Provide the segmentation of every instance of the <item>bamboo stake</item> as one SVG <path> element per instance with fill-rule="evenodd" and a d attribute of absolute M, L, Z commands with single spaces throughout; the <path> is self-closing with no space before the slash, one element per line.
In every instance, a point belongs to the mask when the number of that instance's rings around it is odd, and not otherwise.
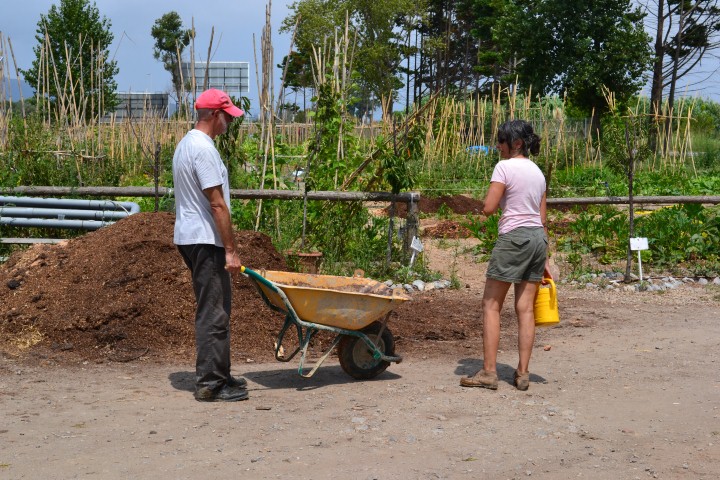
<path fill-rule="evenodd" d="M 24 127 L 27 132 L 26 111 L 25 113 L 24 99 L 22 94 L 22 90 L 20 81 L 20 77 L 14 52 L 11 40 L 8 36 L 7 41 L 8 45 L 11 55 L 15 72 L 20 99 L 21 107 L 21 112 L 23 120 Z M 26 139 L 26 148 L 27 146 L 27 137 Z"/>
<path fill-rule="evenodd" d="M 270 40 L 271 23 L 270 18 L 271 0 L 266 7 L 266 22 L 261 36 L 262 80 L 262 89 L 260 95 L 260 102 L 261 116 L 264 117 L 265 135 L 261 137 L 263 152 L 263 165 L 260 186 L 263 190 L 267 169 L 268 159 L 268 155 L 274 131 L 273 125 L 272 102 L 268 88 L 270 87 L 268 75 L 269 71 L 268 66 L 268 61 L 272 61 L 268 51 L 268 43 Z M 255 230 L 258 231 L 262 212 L 262 199 L 258 203 L 255 226 Z"/>
<path fill-rule="evenodd" d="M 190 77 L 190 91 L 191 99 L 193 106 L 197 97 L 197 90 L 195 66 L 195 39 L 196 33 L 194 23 L 194 15 L 191 19 L 190 49 L 189 71 Z M 182 65 L 181 59 L 178 59 L 178 62 Z M 180 72 L 182 72 L 183 68 L 179 68 Z"/>
<path fill-rule="evenodd" d="M 290 43 L 289 50 L 283 70 L 281 86 L 277 104 L 276 109 L 278 111 L 280 111 L 284 101 L 285 85 L 286 77 L 292 53 L 292 49 L 294 44 L 298 27 L 301 17 L 298 15 L 292 34 Z"/>
<path fill-rule="evenodd" d="M 269 94 L 267 97 L 267 105 L 269 109 L 270 127 L 268 130 L 269 136 L 268 140 L 269 148 L 267 152 L 270 154 L 272 169 L 274 190 L 278 188 L 278 174 L 275 159 L 275 150 L 274 146 L 275 134 L 275 112 L 273 108 L 274 92 L 274 77 L 273 73 L 274 65 L 274 50 L 272 46 L 271 15 L 271 0 L 266 11 L 267 33 L 266 44 L 264 49 L 265 57 L 265 75 L 269 80 Z M 280 239 L 280 222 L 279 207 L 276 203 L 274 212 L 275 214 L 275 222 L 276 234 Z"/>
<path fill-rule="evenodd" d="M 211 59 L 212 46 L 213 42 L 214 34 L 214 27 L 215 26 L 211 27 L 211 32 L 207 55 L 205 72 L 203 86 L 203 92 L 209 88 L 209 71 Z"/>
<path fill-rule="evenodd" d="M 687 122 L 686 132 L 687 150 L 693 153 L 692 144 L 692 135 L 690 134 L 691 122 L 691 113 L 694 106 L 694 101 L 688 113 Z M 694 175 L 697 177 L 698 173 L 696 167 L 694 159 L 694 155 L 690 155 L 690 159 Z"/>
<path fill-rule="evenodd" d="M 51 111 L 49 102 L 50 92 L 50 75 L 49 71 L 50 63 L 50 57 L 47 53 L 45 46 L 41 50 L 41 57 L 44 57 L 44 75 L 42 83 L 43 93 L 42 100 L 43 98 L 43 118 L 45 118 L 45 111 L 47 111 L 47 123 L 49 124 L 51 120 Z"/>

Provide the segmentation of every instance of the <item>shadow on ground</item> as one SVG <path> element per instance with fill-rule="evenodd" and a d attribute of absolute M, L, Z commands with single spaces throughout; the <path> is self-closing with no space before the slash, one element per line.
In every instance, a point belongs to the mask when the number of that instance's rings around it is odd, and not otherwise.
<path fill-rule="evenodd" d="M 467 376 L 474 375 L 475 373 L 483 368 L 483 358 L 465 358 L 458 360 L 459 365 L 455 368 L 455 374 L 459 376 Z M 514 378 L 515 366 L 511 366 L 507 364 L 498 363 L 497 368 L 498 380 L 505 382 L 514 387 Z M 542 376 L 531 373 L 530 374 L 530 383 L 547 383 L 547 380 Z"/>
<path fill-rule="evenodd" d="M 383 381 L 394 381 L 403 377 L 387 370 L 371 380 L 356 380 L 346 374 L 339 365 L 334 366 L 326 366 L 319 368 L 312 377 L 306 378 L 299 375 L 297 368 L 287 368 L 254 371 L 241 375 L 248 380 L 248 390 L 258 390 L 257 386 L 267 389 L 294 389 L 300 391 L 307 391 L 334 385 Z M 168 377 L 173 388 L 183 391 L 194 392 L 195 388 L 194 381 L 194 372 L 186 371 L 172 372 Z"/>

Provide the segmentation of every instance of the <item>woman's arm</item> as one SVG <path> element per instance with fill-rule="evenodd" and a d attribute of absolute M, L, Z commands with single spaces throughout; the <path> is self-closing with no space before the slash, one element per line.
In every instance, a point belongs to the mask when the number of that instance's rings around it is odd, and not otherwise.
<path fill-rule="evenodd" d="M 498 182 L 491 182 L 489 189 L 484 200 L 483 209 L 482 213 L 486 216 L 492 215 L 496 212 L 499 207 L 500 202 L 505 192 L 505 184 Z"/>
<path fill-rule="evenodd" d="M 540 208 L 540 215 L 545 234 L 548 239 L 548 247 L 545 267 L 544 271 L 543 278 L 549 278 L 554 280 L 550 267 L 550 258 L 549 241 L 547 221 L 546 193 L 544 193 L 541 199 Z"/>

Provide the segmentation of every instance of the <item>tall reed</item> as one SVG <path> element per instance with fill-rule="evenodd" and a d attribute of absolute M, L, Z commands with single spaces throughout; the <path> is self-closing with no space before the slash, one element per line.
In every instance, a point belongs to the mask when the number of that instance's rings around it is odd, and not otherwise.
<path fill-rule="evenodd" d="M 170 119 L 159 116 L 149 108 L 133 118 L 99 114 L 106 99 L 89 95 L 82 81 L 69 69 L 61 76 L 46 33 L 39 52 L 40 71 L 34 97 L 28 102 L 21 96 L 19 105 L 12 102 L 9 93 L 11 77 L 19 77 L 10 40 L 0 33 L 0 139 L 0 165 L 12 154 L 15 161 L 30 162 L 53 161 L 61 168 L 71 168 L 79 185 L 95 182 L 108 170 L 125 172 L 121 181 L 142 176 L 148 169 L 149 153 L 158 145 L 163 149 L 171 149 L 192 124 L 192 118 L 183 116 L 196 92 L 196 85 L 190 85 L 190 92 L 181 92 L 179 116 Z M 566 114 L 567 104 L 563 97 L 540 97 L 512 88 L 494 88 L 490 95 L 465 98 L 433 97 L 417 108 L 414 120 L 426 129 L 420 173 L 439 171 L 447 173 L 447 181 L 459 181 L 464 175 L 483 175 L 493 160 L 493 155 L 475 155 L 466 148 L 470 146 L 495 146 L 497 125 L 508 119 L 523 118 L 530 121 L 543 139 L 541 157 L 556 168 L 603 167 L 603 160 L 598 145 L 603 141 L 598 132 L 591 132 L 587 119 L 573 119 Z M 282 115 L 277 115 L 272 81 L 274 64 L 270 31 L 266 24 L 261 45 L 261 59 L 257 67 L 260 98 L 260 115 L 257 123 L 246 122 L 241 127 L 237 141 L 242 142 L 249 134 L 261 138 L 258 157 L 252 159 L 276 189 L 283 173 L 274 158 L 277 142 L 303 152 L 314 137 L 312 123 L 294 123 Z M 620 115 L 630 118 L 644 117 L 657 142 L 657 153 L 644 168 L 661 171 L 695 170 L 692 148 L 693 99 L 682 98 L 673 106 L 664 104 L 659 114 L 650 116 L 648 102 L 640 102 Z M 318 72 L 329 71 L 338 91 L 347 92 L 353 41 L 347 27 L 325 49 L 319 48 L 313 62 L 317 83 L 328 80 Z M 392 132 L 395 127 L 391 118 L 385 118 L 378 124 L 366 125 L 359 121 L 344 123 L 342 128 L 363 142 L 358 144 L 372 152 L 377 134 Z M 104 84 L 102 52 L 90 43 L 86 45 L 93 53 L 90 65 L 82 65 L 79 77 L 90 77 L 89 90 L 101 91 Z M 66 55 L 73 61 L 80 62 L 80 53 L 67 50 Z M 336 147 L 338 156 L 346 155 L 341 141 Z M 39 122 L 43 128 L 35 129 L 28 121 Z M 195 58 L 194 41 L 190 48 L 191 60 Z M 58 90 L 57 98 L 49 98 L 51 90 Z M 13 115 L 23 118 L 21 122 L 12 122 Z M 258 185 L 267 185 L 263 178 Z M 33 134 L 40 129 L 44 135 Z"/>

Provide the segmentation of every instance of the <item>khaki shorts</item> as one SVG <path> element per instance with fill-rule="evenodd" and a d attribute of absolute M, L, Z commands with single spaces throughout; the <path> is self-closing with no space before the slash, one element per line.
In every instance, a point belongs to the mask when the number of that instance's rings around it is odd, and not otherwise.
<path fill-rule="evenodd" d="M 486 276 L 496 280 L 512 283 L 519 283 L 523 281 L 541 282 L 546 261 L 548 241 L 543 228 L 539 227 L 519 227 L 505 234 L 500 234 L 492 252 Z"/>

